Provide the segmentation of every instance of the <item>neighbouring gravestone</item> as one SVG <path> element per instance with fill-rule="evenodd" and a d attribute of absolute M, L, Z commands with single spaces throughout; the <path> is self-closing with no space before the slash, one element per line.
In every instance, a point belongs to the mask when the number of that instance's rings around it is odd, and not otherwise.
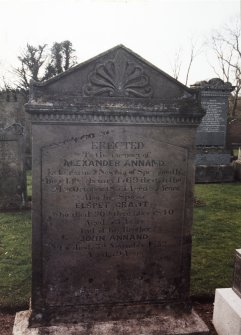
<path fill-rule="evenodd" d="M 241 148 L 239 146 L 238 153 L 238 160 L 241 161 Z"/>
<path fill-rule="evenodd" d="M 233 283 L 232 288 L 228 288 L 216 289 L 215 296 L 214 308 L 213 317 L 213 322 L 216 330 L 219 335 L 224 335 L 228 334 L 239 335 L 241 330 L 241 249 L 237 249 L 235 253 L 235 258 L 233 279 Z"/>
<path fill-rule="evenodd" d="M 197 136 L 196 143 L 197 147 L 196 164 L 196 182 L 212 182 L 233 181 L 234 175 L 233 167 L 231 164 L 231 156 L 230 152 L 226 147 L 227 120 L 228 108 L 228 97 L 234 88 L 229 82 L 225 82 L 217 77 L 208 81 L 199 82 L 191 87 L 199 91 L 202 106 L 207 114 L 203 117 L 202 121 L 197 130 Z"/>
<path fill-rule="evenodd" d="M 17 314 L 13 334 L 102 334 L 208 334 L 207 328 L 191 308 L 189 296 L 191 247 L 191 233 L 193 200 L 195 133 L 204 113 L 200 106 L 195 93 L 123 46 L 118 46 L 44 83 L 34 83 L 30 93 L 30 100 L 26 107 L 32 118 L 33 150 L 33 261 L 32 284 L 32 311 Z"/>
<path fill-rule="evenodd" d="M 233 164 L 235 172 L 235 179 L 241 181 L 241 148 L 239 148 L 238 151 L 238 155 L 237 160 L 234 161 Z"/>
<path fill-rule="evenodd" d="M 236 149 L 241 146 L 241 120 L 238 118 L 230 118 L 230 120 L 228 120 L 227 133 L 227 145 L 229 148 Z M 241 99 L 238 99 L 238 105 L 237 110 L 240 110 L 241 104 Z M 229 103 L 230 102 L 233 100 L 229 99 Z"/>
<path fill-rule="evenodd" d="M 6 128 L 0 128 L 0 210 L 7 210 L 20 209 L 24 207 L 26 202 L 26 177 L 24 159 L 24 138 L 23 127 L 19 124 L 13 124 Z"/>
<path fill-rule="evenodd" d="M 25 161 L 26 169 L 31 169 L 31 165 L 29 164 L 31 161 L 31 130 L 30 126 L 31 124 L 30 119 L 30 115 L 26 114 L 24 104 L 28 101 L 27 95 L 22 92 L 18 90 L 11 90 L 7 89 L 5 90 L 0 90 L 0 122 L 3 126 L 5 128 L 13 124 L 21 124 L 24 128 L 24 139 L 25 157 Z"/>

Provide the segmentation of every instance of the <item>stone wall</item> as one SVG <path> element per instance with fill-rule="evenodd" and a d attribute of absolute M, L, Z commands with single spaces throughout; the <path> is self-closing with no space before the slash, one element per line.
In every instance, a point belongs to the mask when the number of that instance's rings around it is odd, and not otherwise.
<path fill-rule="evenodd" d="M 29 115 L 25 111 L 24 105 L 27 101 L 27 97 L 19 91 L 15 90 L 5 90 L 0 92 L 0 126 L 5 128 L 15 123 L 20 124 L 24 127 L 25 141 L 25 150 L 26 154 L 31 155 L 31 144 L 30 140 L 31 136 L 31 127 Z"/>
<path fill-rule="evenodd" d="M 5 210 L 20 209 L 24 207 L 26 203 L 26 186 L 25 159 L 24 149 L 25 151 L 24 142 L 24 130 L 22 125 L 15 123 L 10 126 L 5 128 L 0 128 L 0 198 L 0 210 Z"/>

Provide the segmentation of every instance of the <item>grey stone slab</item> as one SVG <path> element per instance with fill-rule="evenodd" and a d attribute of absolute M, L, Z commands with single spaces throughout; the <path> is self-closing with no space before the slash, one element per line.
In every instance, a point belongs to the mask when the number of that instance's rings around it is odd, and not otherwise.
<path fill-rule="evenodd" d="M 231 154 L 227 151 L 226 146 L 227 121 L 228 107 L 228 98 L 234 87 L 229 83 L 217 78 L 210 79 L 212 80 L 199 82 L 191 87 L 197 90 L 200 98 L 201 104 L 206 113 L 201 122 L 197 130 L 196 144 L 198 148 L 196 159 L 196 182 L 224 182 L 233 181 L 233 173 L 230 165 L 231 161 Z"/>
<path fill-rule="evenodd" d="M 147 99 L 146 103 L 152 103 L 157 99 L 162 99 L 175 100 L 178 98 L 191 98 L 193 94 L 192 90 L 176 80 L 126 47 L 119 45 L 91 59 L 76 66 L 44 83 L 34 83 L 34 98 L 37 99 L 41 97 L 41 103 L 57 100 L 65 102 L 70 101 L 75 104 L 80 98 L 90 98 L 90 102 L 93 98 L 101 98 L 105 97 L 112 98 L 122 98 L 122 100 L 135 98 L 142 99 Z M 184 105 L 188 110 L 188 105 Z"/>
<path fill-rule="evenodd" d="M 42 151 L 42 197 L 43 243 L 44 247 L 43 260 L 45 265 L 43 271 L 43 281 L 45 289 L 45 300 L 49 305 L 78 304 L 142 302 L 143 298 L 150 301 L 175 299 L 183 294 L 184 287 L 181 281 L 181 259 L 175 256 L 182 253 L 182 229 L 184 222 L 184 207 L 180 205 L 180 201 L 185 201 L 185 191 L 187 167 L 187 150 L 150 137 L 143 137 L 141 129 L 135 126 L 130 128 L 118 126 L 114 129 L 103 125 L 100 131 L 98 126 L 86 126 L 85 130 L 90 139 L 79 139 L 70 127 L 66 127 L 66 131 L 73 134 L 76 138 L 44 147 Z M 95 273 L 103 273 L 103 269 L 107 273 L 107 277 L 96 277 Z M 84 272 L 75 271 L 76 264 L 80 264 Z M 110 291 L 111 283 L 116 284 Z M 170 206 L 170 194 L 172 198 L 172 206 Z M 122 142 L 127 137 L 129 142 Z M 52 135 L 55 130 L 52 126 Z"/>
<path fill-rule="evenodd" d="M 167 335 L 205 335 L 209 334 L 207 327 L 194 311 L 188 314 L 184 314 L 180 313 L 176 314 L 167 311 L 158 316 L 146 318 L 140 320 L 136 319 L 102 322 L 94 322 L 74 324 L 63 324 L 56 326 L 29 328 L 29 320 L 30 312 L 26 311 L 17 313 L 15 320 L 13 331 L 13 335 L 93 335 L 119 335 L 123 334 L 130 335 L 137 335 L 141 334 L 146 335 L 154 335 L 158 334 Z"/>
<path fill-rule="evenodd" d="M 231 161 L 231 157 L 232 157 L 230 153 L 221 152 L 215 151 L 217 152 L 209 152 L 207 151 L 206 153 L 202 152 L 198 152 L 196 156 L 196 161 L 195 159 L 196 165 L 217 165 L 215 166 L 224 165 L 229 165 Z"/>
<path fill-rule="evenodd" d="M 176 313 L 181 311 L 190 312 L 189 287 L 190 283 L 191 235 L 193 200 L 195 138 L 196 130 L 204 113 L 194 92 L 124 47 L 119 46 L 62 74 L 44 83 L 33 83 L 30 101 L 26 107 L 32 118 L 33 152 L 33 257 L 31 326 L 57 325 L 61 323 L 100 322 L 110 322 L 134 319 L 141 325 L 142 319 L 159 317 L 164 311 L 166 306 Z"/>
<path fill-rule="evenodd" d="M 21 91 L 17 89 L 13 89 L 9 90 L 0 90 L 0 129 L 2 123 L 2 128 L 6 128 L 10 126 L 15 123 L 20 124 L 24 127 L 25 149 L 25 153 L 31 154 L 31 136 L 30 121 L 30 117 L 25 111 L 24 104 L 28 102 L 27 94 L 25 94 Z"/>
<path fill-rule="evenodd" d="M 200 165 L 196 166 L 195 173 L 195 182 L 198 183 L 214 183 L 229 182 L 233 182 L 235 173 L 234 166 L 230 164 L 228 165 Z"/>
<path fill-rule="evenodd" d="M 241 299 L 241 249 L 237 249 L 235 253 L 235 261 L 234 268 L 233 281 L 233 285 L 232 287 L 236 294 L 238 294 Z"/>
<path fill-rule="evenodd" d="M 206 114 L 203 119 L 197 131 L 197 142 L 196 140 L 197 145 L 201 145 L 208 146 L 206 145 L 215 146 L 226 146 L 226 138 L 227 118 L 228 102 L 228 98 L 226 95 L 218 96 L 207 96 L 207 92 L 205 90 L 205 96 L 202 92 L 202 107 L 206 110 Z"/>
<path fill-rule="evenodd" d="M 26 177 L 24 159 L 24 140 L 23 127 L 18 124 L 14 124 L 8 127 L 0 129 L 0 209 L 5 210 L 20 209 L 24 207 L 26 203 Z"/>
<path fill-rule="evenodd" d="M 169 142 L 173 136 L 181 136 L 182 131 L 168 129 L 168 139 L 162 128 L 146 126 L 144 137 L 142 127 L 135 125 L 121 126 L 95 125 L 75 126 L 42 124 L 33 126 L 33 132 L 37 131 L 40 135 L 38 146 L 33 177 L 33 189 L 37 187 L 37 193 L 42 217 L 35 217 L 41 228 L 42 253 L 38 256 L 42 259 L 43 268 L 33 264 L 34 270 L 41 271 L 41 276 L 34 272 L 34 277 L 41 278 L 38 291 L 33 292 L 33 305 L 36 296 L 41 289 L 43 300 L 47 309 L 44 318 L 53 310 L 66 304 L 74 309 L 81 305 L 102 304 L 124 304 L 137 305 L 147 302 L 151 304 L 167 302 L 175 303 L 188 299 L 190 253 L 188 241 L 189 232 L 183 217 L 188 218 L 188 211 L 191 206 L 190 197 L 186 192 L 193 178 L 187 148 Z M 112 306 L 113 315 L 125 315 L 126 311 L 118 309 L 115 314 Z M 39 244 L 39 232 L 33 238 Z M 39 153 L 40 165 L 37 159 Z"/>
<path fill-rule="evenodd" d="M 196 143 L 199 146 L 215 146 L 226 147 L 227 118 L 228 110 L 228 97 L 230 93 L 234 88 L 229 82 L 225 82 L 218 78 L 213 78 L 207 82 L 205 81 L 199 82 L 192 86 L 194 88 L 199 90 L 200 98 L 203 109 L 206 111 L 206 115 L 203 118 L 197 130 L 197 134 Z"/>

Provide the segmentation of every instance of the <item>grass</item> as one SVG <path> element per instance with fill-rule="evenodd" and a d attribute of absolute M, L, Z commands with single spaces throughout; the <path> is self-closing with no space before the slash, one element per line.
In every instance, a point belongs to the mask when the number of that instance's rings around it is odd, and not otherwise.
<path fill-rule="evenodd" d="M 219 184 L 195 185 L 195 192 L 196 196 L 204 206 L 195 208 L 194 213 L 193 238 L 192 267 L 192 272 L 191 293 L 194 295 L 214 295 L 215 288 L 230 287 L 232 283 L 232 279 L 234 256 L 234 250 L 241 247 L 241 215 L 240 211 L 241 205 L 241 183 L 234 183 L 232 184 Z"/>
<path fill-rule="evenodd" d="M 241 183 L 234 183 L 232 184 L 217 184 L 195 185 L 195 191 L 197 203 L 202 206 L 194 208 L 193 243 L 191 289 L 191 295 L 198 296 L 212 297 L 216 287 L 230 287 L 232 282 L 233 262 L 234 250 L 241 247 L 241 216 L 240 212 L 241 204 Z M 22 212 L 0 213 L 0 309 L 9 308 L 15 309 L 25 305 L 25 309 L 29 303 L 31 282 L 31 220 L 29 211 Z M 30 191 L 31 189 L 31 177 L 29 174 L 28 179 L 28 185 Z"/>
<path fill-rule="evenodd" d="M 31 282 L 31 217 L 29 211 L 25 211 L 19 212 L 0 213 L 0 308 L 2 309 L 6 308 L 10 309 L 26 305 L 29 301 Z"/>

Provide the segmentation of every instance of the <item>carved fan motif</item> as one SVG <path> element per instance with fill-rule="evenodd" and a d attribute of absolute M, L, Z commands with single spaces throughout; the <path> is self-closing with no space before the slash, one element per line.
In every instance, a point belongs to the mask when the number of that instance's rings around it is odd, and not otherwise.
<path fill-rule="evenodd" d="M 142 68 L 134 63 L 129 61 L 119 53 L 114 60 L 110 60 L 102 64 L 97 65 L 94 72 L 90 73 L 88 78 L 89 80 L 88 84 L 84 86 L 84 95 L 89 96 L 121 97 L 152 97 L 153 91 L 149 83 L 149 78 L 144 72 Z"/>

